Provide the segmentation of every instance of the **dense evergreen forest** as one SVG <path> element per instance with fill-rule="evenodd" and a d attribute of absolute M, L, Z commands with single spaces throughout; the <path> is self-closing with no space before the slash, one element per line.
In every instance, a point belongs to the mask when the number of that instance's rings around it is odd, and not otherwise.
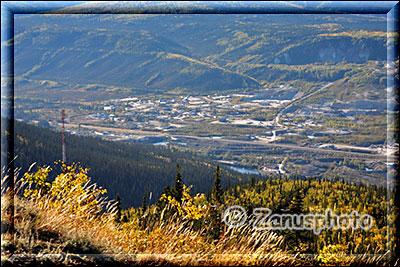
<path fill-rule="evenodd" d="M 388 237 L 392 235 L 394 212 L 392 207 L 393 202 L 388 200 L 393 192 L 388 192 L 386 188 L 374 185 L 350 183 L 343 180 L 333 180 L 319 179 L 312 177 L 300 178 L 292 176 L 261 181 L 253 180 L 233 186 L 223 192 L 219 185 L 219 175 L 216 169 L 212 195 L 206 200 L 214 207 L 204 218 L 196 220 L 195 229 L 208 228 L 207 235 L 213 240 L 219 240 L 227 230 L 227 226 L 222 222 L 221 214 L 224 210 L 235 205 L 239 205 L 247 211 L 247 219 L 245 223 L 250 225 L 256 220 L 252 210 L 256 208 L 269 208 L 272 215 L 283 214 L 326 214 L 327 208 L 335 215 L 350 215 L 356 212 L 361 216 L 367 214 L 373 217 L 371 227 L 367 230 L 359 228 L 322 229 L 317 234 L 310 230 L 273 230 L 278 234 L 285 237 L 284 246 L 286 250 L 294 254 L 298 253 L 311 254 L 340 253 L 349 254 L 382 254 L 393 245 Z M 146 206 L 145 199 L 141 208 L 124 210 L 121 214 L 122 221 L 131 221 L 152 229 L 151 225 L 161 217 L 166 220 L 178 212 L 184 216 L 195 218 L 197 210 L 193 208 L 191 203 L 202 203 L 200 198 L 188 199 L 183 203 L 176 187 L 164 190 L 163 195 L 154 205 Z"/>
<path fill-rule="evenodd" d="M 175 164 L 180 163 L 184 183 L 194 185 L 194 192 L 207 192 L 211 190 L 213 182 L 213 173 L 216 163 L 208 161 L 193 154 L 157 146 L 142 144 L 136 144 L 106 141 L 99 138 L 78 136 L 66 134 L 66 145 L 67 163 L 79 162 L 85 167 L 90 169 L 89 176 L 99 185 L 108 188 L 108 196 L 113 199 L 118 192 L 122 199 L 122 207 L 137 206 L 141 204 L 144 192 L 152 193 L 152 199 L 148 202 L 153 203 L 160 195 L 163 188 L 168 185 L 172 187 L 177 169 Z M 21 168 L 21 175 L 26 172 L 31 164 L 36 162 L 36 166 L 51 165 L 62 158 L 61 133 L 44 128 L 26 124 L 15 120 L 15 154 L 17 158 L 14 165 Z M 236 184 L 240 179 L 245 180 L 248 176 L 224 169 L 221 183 L 225 186 Z"/>
<path fill-rule="evenodd" d="M 372 216 L 374 221 L 372 228 L 367 231 L 361 229 L 355 230 L 351 229 L 341 230 L 323 230 L 318 236 L 309 231 L 292 231 L 284 230 L 280 233 L 287 237 L 287 245 L 296 252 L 309 253 L 320 253 L 327 244 L 333 244 L 339 246 L 341 251 L 347 254 L 380 253 L 388 249 L 388 230 L 393 228 L 393 211 L 388 211 L 388 205 L 393 206 L 393 200 L 388 201 L 392 192 L 388 192 L 384 186 L 369 185 L 360 183 L 350 183 L 343 180 L 335 180 L 317 179 L 311 177 L 300 179 L 286 177 L 282 179 L 270 179 L 259 182 L 252 182 L 241 185 L 234 186 L 225 192 L 224 199 L 226 205 L 241 205 L 250 211 L 258 207 L 269 208 L 273 214 L 324 214 L 328 208 L 335 214 L 350 214 L 353 210 L 361 214 L 368 214 Z"/>

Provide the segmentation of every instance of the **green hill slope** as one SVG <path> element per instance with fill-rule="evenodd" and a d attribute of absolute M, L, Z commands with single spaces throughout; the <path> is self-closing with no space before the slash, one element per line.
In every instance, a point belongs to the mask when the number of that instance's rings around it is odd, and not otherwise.
<path fill-rule="evenodd" d="M 17 15 L 15 22 L 15 56 L 16 92 L 22 87 L 38 90 L 38 85 L 34 81 L 46 80 L 64 83 L 64 87 L 84 89 L 86 84 L 101 84 L 109 88 L 115 86 L 128 88 L 132 93 L 142 90 L 156 90 L 163 92 L 178 90 L 206 93 L 224 90 L 261 88 L 264 83 L 269 83 L 282 76 L 292 76 L 289 70 L 273 68 L 277 64 L 291 66 L 328 63 L 355 64 L 362 66 L 369 61 L 386 61 L 386 19 L 378 15 L 372 17 L 351 15 L 346 16 L 334 15 L 319 16 L 313 15 L 295 15 L 291 16 L 269 15 L 225 15 L 58 15 L 54 16 L 32 15 Z M 320 82 L 321 75 L 307 73 L 304 78 L 312 82 Z M 25 78 L 31 80 L 29 87 L 20 83 L 18 78 Z M 336 72 L 335 79 L 343 78 L 345 73 L 343 69 Z M 304 79 L 301 75 L 293 79 Z M 39 88 L 50 89 L 43 86 Z"/>
<path fill-rule="evenodd" d="M 79 162 L 85 167 L 90 168 L 89 176 L 94 177 L 94 182 L 109 189 L 109 196 L 114 198 L 117 192 L 122 196 L 124 206 L 140 206 L 144 191 L 152 192 L 153 198 L 151 202 L 155 201 L 160 195 L 163 188 L 167 185 L 172 186 L 175 178 L 177 162 L 181 165 L 184 184 L 194 184 L 193 191 L 208 192 L 212 187 L 214 177 L 213 172 L 216 164 L 193 154 L 175 151 L 150 145 L 133 144 L 105 141 L 98 138 L 74 136 L 67 134 L 66 138 L 67 146 L 67 163 Z M 51 164 L 61 159 L 61 134 L 45 128 L 30 125 L 15 121 L 15 143 L 16 167 L 21 167 L 23 172 L 27 170 L 32 163 L 36 162 L 38 166 Z M 247 178 L 243 175 L 225 170 L 223 177 L 223 184 L 227 185 L 230 183 L 234 184 L 238 182 L 238 177 Z"/>

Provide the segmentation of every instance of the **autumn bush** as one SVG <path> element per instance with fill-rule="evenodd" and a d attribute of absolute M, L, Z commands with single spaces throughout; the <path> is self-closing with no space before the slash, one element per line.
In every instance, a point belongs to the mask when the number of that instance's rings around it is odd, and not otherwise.
<path fill-rule="evenodd" d="M 53 169 L 48 166 L 38 167 L 37 171 L 25 173 L 18 181 L 14 200 L 15 212 L 13 220 L 15 228 L 15 233 L 2 233 L 2 262 L 25 265 L 36 261 L 42 264 L 48 262 L 58 265 L 113 263 L 126 266 L 145 264 L 198 265 L 288 265 L 323 264 L 346 265 L 350 263 L 386 263 L 380 258 L 367 258 L 361 259 L 346 255 L 342 255 L 340 247 L 328 247 L 322 250 L 319 258 L 316 256 L 310 260 L 305 260 L 297 255 L 290 254 L 283 249 L 284 237 L 270 231 L 258 231 L 245 224 L 239 228 L 223 227 L 221 234 L 217 239 L 210 239 L 209 230 L 205 224 L 213 212 L 213 208 L 203 194 L 190 195 L 190 187 L 183 186 L 182 199 L 178 201 L 172 197 L 164 194 L 159 200 L 165 204 L 162 210 L 157 210 L 157 205 L 149 206 L 147 210 L 135 217 L 121 222 L 115 219 L 118 213 L 114 202 L 104 197 L 106 190 L 93 183 L 88 175 L 88 170 L 78 164 L 66 165 L 58 162 L 61 166 L 60 173 L 50 176 Z M 2 218 L 6 218 L 7 207 L 10 203 L 10 192 L 6 190 L 2 196 Z M 144 227 L 139 221 L 151 217 L 154 221 Z M 2 189 L 5 185 L 5 179 L 2 179 Z M 149 216 L 160 212 L 160 216 Z M 9 219 L 6 224 L 12 224 Z"/>
<path fill-rule="evenodd" d="M 176 210 L 174 216 L 162 217 L 149 228 L 140 227 L 136 219 L 116 224 L 115 217 L 117 213 L 114 202 L 107 200 L 104 196 L 106 190 L 92 183 L 87 170 L 78 164 L 66 165 L 61 163 L 61 172 L 54 179 L 50 179 L 52 168 L 48 166 L 38 167 L 37 171 L 25 173 L 20 181 L 14 203 L 16 212 L 14 217 L 15 229 L 14 236 L 2 235 L 3 239 L 14 245 L 14 255 L 20 255 L 20 259 L 26 260 L 26 255 L 34 255 L 36 259 L 46 255 L 46 259 L 52 255 L 52 260 L 60 264 L 71 264 L 77 261 L 93 261 L 100 255 L 110 255 L 110 259 L 123 263 L 158 262 L 186 265 L 210 265 L 230 264 L 239 265 L 255 263 L 272 264 L 277 262 L 290 263 L 294 260 L 279 249 L 282 238 L 272 233 L 256 233 L 247 228 L 240 231 L 227 230 L 220 242 L 210 242 L 205 234 L 206 229 L 193 228 L 189 226 L 209 214 L 210 205 L 202 194 L 193 197 L 189 193 L 190 187 L 184 187 L 181 203 L 172 198 L 164 195 L 160 198 L 168 201 L 164 210 Z M 7 210 L 7 191 L 2 197 L 2 214 Z M 253 242 L 246 242 L 249 233 L 263 245 L 254 246 Z M 9 261 L 17 261 L 18 257 L 9 257 L 6 249 L 2 259 Z"/>

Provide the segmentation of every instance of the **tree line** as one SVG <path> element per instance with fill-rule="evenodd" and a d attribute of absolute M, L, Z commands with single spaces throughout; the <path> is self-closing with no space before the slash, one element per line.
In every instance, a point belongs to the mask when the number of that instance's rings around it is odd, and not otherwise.
<path fill-rule="evenodd" d="M 89 174 L 98 185 L 109 188 L 108 197 L 115 198 L 117 192 L 123 200 L 122 207 L 141 207 L 143 192 L 151 193 L 153 197 L 148 201 L 153 204 L 160 195 L 165 185 L 173 186 L 173 178 L 176 173 L 175 166 L 176 162 L 182 166 L 181 172 L 188 184 L 193 184 L 195 191 L 204 193 L 210 190 L 213 183 L 214 163 L 205 158 L 196 155 L 190 152 L 184 152 L 171 148 L 166 148 L 143 144 L 107 141 L 94 137 L 72 135 L 67 133 L 66 138 L 67 164 L 78 162 L 90 169 Z M 21 122 L 15 121 L 15 133 L 14 137 L 15 143 L 14 151 L 16 156 L 15 166 L 21 168 L 20 174 L 24 174 L 35 161 L 37 166 L 50 165 L 61 159 L 61 133 L 44 128 L 31 125 Z M 238 183 L 239 179 L 246 180 L 248 175 L 236 173 L 227 169 L 222 169 L 221 184 L 225 187 Z"/>

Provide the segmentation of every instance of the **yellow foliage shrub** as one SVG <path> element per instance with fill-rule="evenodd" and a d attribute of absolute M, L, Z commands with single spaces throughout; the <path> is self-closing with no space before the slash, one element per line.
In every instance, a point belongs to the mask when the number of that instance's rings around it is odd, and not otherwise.
<path fill-rule="evenodd" d="M 90 169 L 83 168 L 78 164 L 73 163 L 72 165 L 68 166 L 64 163 L 60 163 L 62 164 L 63 173 L 58 174 L 52 182 L 49 179 L 49 173 L 53 170 L 49 166 L 39 167 L 37 171 L 33 173 L 25 173 L 22 180 L 30 186 L 24 190 L 24 197 L 36 199 L 46 196 L 48 200 L 45 204 L 42 200 L 38 205 L 48 205 L 52 207 L 62 207 L 78 215 L 83 215 L 90 211 L 93 215 L 93 212 L 99 211 L 99 200 L 100 196 L 106 193 L 106 189 L 97 188 L 96 184 L 90 184 L 90 179 L 87 174 Z"/>
<path fill-rule="evenodd" d="M 160 198 L 160 200 L 167 200 L 169 207 L 175 208 L 178 212 L 179 216 L 183 219 L 191 219 L 198 220 L 204 217 L 209 207 L 209 203 L 207 202 L 204 194 L 199 194 L 194 197 L 192 197 L 189 193 L 192 186 L 188 187 L 185 185 L 183 185 L 182 199 L 181 203 L 171 196 L 166 196 L 164 193 Z"/>
<path fill-rule="evenodd" d="M 338 265 L 342 266 L 346 266 L 347 264 L 345 263 L 349 262 L 346 255 L 347 249 L 347 247 L 343 245 L 337 244 L 335 245 L 330 245 L 326 246 L 321 250 L 317 259 L 323 263 L 324 265 L 331 266 L 338 266 Z"/>

